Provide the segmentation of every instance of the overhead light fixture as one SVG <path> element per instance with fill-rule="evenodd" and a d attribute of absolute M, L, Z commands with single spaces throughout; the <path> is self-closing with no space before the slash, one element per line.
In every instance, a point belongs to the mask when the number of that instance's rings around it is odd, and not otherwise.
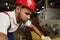
<path fill-rule="evenodd" d="M 44 6 L 41 7 L 44 8 Z"/>
<path fill-rule="evenodd" d="M 8 5 L 8 3 L 4 3 L 7 5 Z"/>
<path fill-rule="evenodd" d="M 35 9 L 38 11 L 40 9 Z"/>
<path fill-rule="evenodd" d="M 53 3 L 50 3 L 50 5 L 53 5 Z"/>
<path fill-rule="evenodd" d="M 9 9 L 9 7 L 6 8 Z"/>

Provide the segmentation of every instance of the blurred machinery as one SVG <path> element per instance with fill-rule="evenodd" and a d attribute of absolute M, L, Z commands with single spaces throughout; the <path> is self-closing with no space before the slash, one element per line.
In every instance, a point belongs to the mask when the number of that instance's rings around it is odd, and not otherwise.
<path fill-rule="evenodd" d="M 47 35 L 51 37 L 51 38 L 58 37 L 60 36 L 60 9 L 56 8 L 51 8 L 47 6 L 48 7 L 39 11 L 41 12 L 37 12 L 41 14 L 38 14 L 39 22 L 40 27 L 43 32 L 43 34 L 44 32 L 46 36 Z M 43 10 L 47 9 L 46 10 L 46 11 Z"/>
<path fill-rule="evenodd" d="M 44 0 L 46 1 L 42 1 L 44 2 L 43 5 L 45 7 L 43 7 L 37 12 L 38 14 L 39 23 L 40 27 L 44 34 L 50 36 L 51 38 L 58 37 L 60 36 L 60 1 L 58 0 Z M 44 5 L 44 3 L 45 3 L 45 4 Z M 56 5 L 57 5 L 57 6 L 56 7 Z M 41 7 L 41 6 L 40 5 L 40 7 Z"/>

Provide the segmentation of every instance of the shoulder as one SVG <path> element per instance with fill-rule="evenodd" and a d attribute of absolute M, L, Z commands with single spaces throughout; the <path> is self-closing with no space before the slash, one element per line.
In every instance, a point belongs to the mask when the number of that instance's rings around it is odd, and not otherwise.
<path fill-rule="evenodd" d="M 3 12 L 0 12 L 0 18 L 9 18 L 8 15 Z"/>
<path fill-rule="evenodd" d="M 2 12 L 0 14 L 0 23 L 4 23 L 2 22 L 6 23 L 9 23 L 10 20 L 8 15 L 7 15 Z"/>
<path fill-rule="evenodd" d="M 15 14 L 15 10 L 7 12 L 10 16 L 12 19 Z"/>

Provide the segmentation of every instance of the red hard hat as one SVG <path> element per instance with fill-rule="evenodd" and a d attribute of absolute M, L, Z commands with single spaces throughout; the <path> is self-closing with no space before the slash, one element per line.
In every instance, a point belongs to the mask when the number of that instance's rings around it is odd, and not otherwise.
<path fill-rule="evenodd" d="M 14 3 L 16 4 L 20 4 L 28 8 L 34 12 L 35 12 L 35 9 L 36 5 L 34 1 L 35 0 L 18 0 Z"/>

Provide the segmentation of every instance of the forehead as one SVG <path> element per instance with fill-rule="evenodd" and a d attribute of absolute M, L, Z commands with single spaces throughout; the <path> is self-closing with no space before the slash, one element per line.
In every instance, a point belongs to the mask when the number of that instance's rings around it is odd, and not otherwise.
<path fill-rule="evenodd" d="M 31 14 L 32 12 L 27 8 L 22 8 L 23 13 L 24 12 L 27 12 Z"/>

